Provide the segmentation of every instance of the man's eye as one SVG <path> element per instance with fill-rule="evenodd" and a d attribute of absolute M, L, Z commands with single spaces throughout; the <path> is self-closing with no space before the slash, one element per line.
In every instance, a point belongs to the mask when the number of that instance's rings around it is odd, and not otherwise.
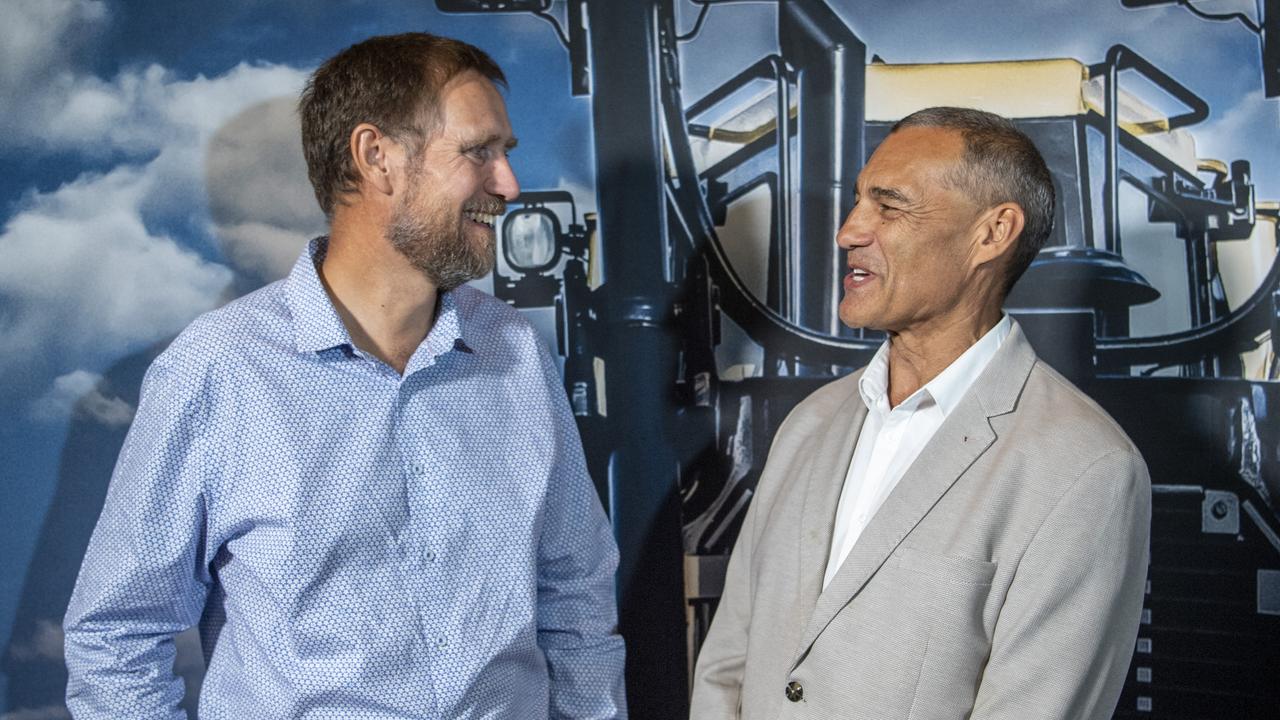
<path fill-rule="evenodd" d="M 490 155 L 490 149 L 486 146 L 477 146 L 466 149 L 465 153 L 480 160 L 484 160 L 488 159 Z"/>

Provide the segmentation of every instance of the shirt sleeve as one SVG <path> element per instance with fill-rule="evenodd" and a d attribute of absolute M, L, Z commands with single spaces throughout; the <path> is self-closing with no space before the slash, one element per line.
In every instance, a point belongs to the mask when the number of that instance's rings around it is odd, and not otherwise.
<path fill-rule="evenodd" d="M 215 465 L 213 436 L 206 417 L 207 383 L 197 372 L 174 365 L 168 352 L 153 364 L 144 380 L 140 404 L 113 473 L 104 507 L 93 533 L 64 622 L 66 663 L 68 669 L 67 706 L 77 719 L 159 718 L 186 719 L 178 707 L 183 695 L 183 682 L 174 673 L 175 635 L 199 621 L 211 582 L 205 550 L 205 476 Z"/>
<path fill-rule="evenodd" d="M 612 532 L 586 468 L 577 429 L 550 358 L 543 355 L 543 369 L 555 407 L 555 461 L 546 496 L 545 517 L 538 546 L 537 623 L 538 644 L 546 657 L 550 682 L 550 718 L 625 718 L 624 645 L 618 630 L 614 580 L 619 556 Z"/>
<path fill-rule="evenodd" d="M 973 720 L 1103 720 L 1111 718 L 1130 664 L 1144 598 L 1151 508 L 1149 478 L 1145 464 L 1135 451 L 1116 451 L 1094 462 L 1058 502 L 1023 555 L 995 627 L 990 658 L 980 683 L 972 716 Z"/>

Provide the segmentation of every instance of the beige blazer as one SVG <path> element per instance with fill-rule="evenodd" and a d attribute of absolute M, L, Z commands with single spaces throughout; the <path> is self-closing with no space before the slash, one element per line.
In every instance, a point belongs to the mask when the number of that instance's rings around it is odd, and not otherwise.
<path fill-rule="evenodd" d="M 1037 358 L 1017 323 L 998 352 L 884 502 L 825 591 L 821 587 L 841 487 L 866 410 L 856 388 L 861 371 L 826 385 L 802 402 L 780 427 L 729 564 L 725 592 L 697 662 L 691 714 L 695 720 L 797 718 L 891 720 L 1004 718 L 1010 720 L 1110 718 L 1129 667 L 1143 603 L 1150 519 L 1150 482 L 1144 462 L 1127 436 L 1097 405 Z"/>

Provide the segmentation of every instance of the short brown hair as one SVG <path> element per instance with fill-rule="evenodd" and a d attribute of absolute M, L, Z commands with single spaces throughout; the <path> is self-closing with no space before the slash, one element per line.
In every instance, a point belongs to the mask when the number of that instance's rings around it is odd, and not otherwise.
<path fill-rule="evenodd" d="M 409 33 L 369 38 L 346 49 L 323 63 L 308 80 L 299 102 L 303 149 L 311 182 L 321 208 L 329 219 L 342 195 L 354 191 L 359 178 L 349 151 L 350 132 L 360 123 L 370 123 L 395 140 L 419 150 L 436 119 L 435 110 L 439 92 L 452 78 L 468 70 L 475 71 L 504 88 L 507 80 L 498 65 L 485 52 L 465 42 L 424 33 Z"/>
<path fill-rule="evenodd" d="M 1042 156 L 1031 140 L 1008 119 L 992 113 L 969 108 L 931 107 L 914 113 L 897 122 L 890 133 L 909 127 L 935 127 L 959 132 L 966 144 L 962 164 L 953 178 L 956 187 L 988 208 L 1004 202 L 1015 202 L 1024 210 L 1025 224 L 1008 265 L 1004 292 L 1008 292 L 1029 266 L 1051 234 L 1054 220 L 1055 194 L 1051 174 Z"/>

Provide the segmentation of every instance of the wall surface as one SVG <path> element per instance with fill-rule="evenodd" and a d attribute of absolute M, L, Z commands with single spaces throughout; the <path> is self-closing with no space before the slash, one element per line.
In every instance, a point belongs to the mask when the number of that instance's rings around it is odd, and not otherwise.
<path fill-rule="evenodd" d="M 0 435 L 0 719 L 66 718 L 60 623 L 149 362 L 194 316 L 284 275 L 307 239 L 324 231 L 302 163 L 294 104 L 307 75 L 323 59 L 369 35 L 422 29 L 467 40 L 489 51 L 509 75 L 508 107 L 520 144 L 512 159 L 528 201 L 556 212 L 565 235 L 547 295 L 500 259 L 499 276 L 475 283 L 522 307 L 560 357 L 597 482 L 624 552 L 619 588 L 634 717 L 681 716 L 687 658 L 715 607 L 716 579 L 778 421 L 805 392 L 863 362 L 878 339 L 831 323 L 833 231 L 849 204 L 848 182 L 892 121 L 917 105 L 969 104 L 1014 114 L 1050 158 L 1064 203 L 1054 241 L 1088 278 L 1103 266 L 1086 249 L 1111 251 L 1142 278 L 1023 297 L 1018 309 L 1049 322 L 1041 350 L 1112 412 L 1145 452 L 1157 487 L 1149 611 L 1118 717 L 1258 717 L 1275 703 L 1280 657 L 1280 427 L 1269 317 L 1249 302 L 1274 287 L 1275 209 L 1280 193 L 1280 100 L 1265 97 L 1259 35 L 1247 27 L 1278 2 L 1222 0 L 1195 5 L 1244 18 L 1207 20 L 1173 5 L 1126 9 L 1119 0 L 923 2 L 784 0 L 783 6 L 826 13 L 823 33 L 844 39 L 846 73 L 818 84 L 829 42 L 786 25 L 775 3 L 585 0 L 591 32 L 578 32 L 576 2 L 555 1 L 544 14 L 443 11 L 462 2 L 367 0 L 339 3 L 88 0 L 7 0 L 0 4 L 0 207 Z M 1135 56 L 1157 69 L 1121 71 L 1118 199 L 1108 211 L 1105 63 Z M 183 636 L 177 666 L 194 698 L 202 671 L 198 642 Z M 1173 132 L 1153 120 L 1185 114 L 1188 93 L 1207 109 Z M 752 65 L 761 69 L 735 93 L 716 93 Z M 1131 307 L 1122 299 L 1141 284 L 1160 295 Z M 778 142 L 778 90 L 793 117 Z M 1238 208 L 1195 203 L 1235 192 Z M 1177 176 L 1186 192 L 1159 194 L 1160 181 Z M 1195 170 L 1197 157 L 1222 160 L 1221 172 Z"/>

